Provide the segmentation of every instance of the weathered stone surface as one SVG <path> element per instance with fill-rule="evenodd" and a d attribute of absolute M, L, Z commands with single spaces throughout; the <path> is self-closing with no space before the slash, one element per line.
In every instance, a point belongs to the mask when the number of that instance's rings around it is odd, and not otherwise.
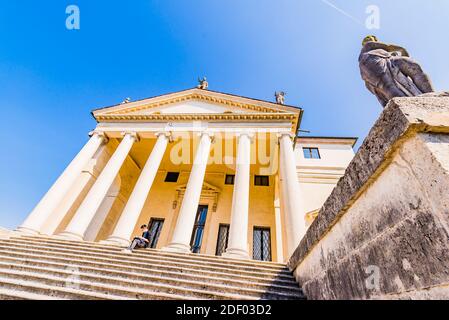
<path fill-rule="evenodd" d="M 449 294 L 449 201 L 445 194 L 449 187 L 449 134 L 449 95 L 444 93 L 437 96 L 424 96 L 412 98 L 400 98 L 392 100 L 372 129 L 345 174 L 336 187 L 290 260 L 289 264 L 309 299 L 347 299 L 384 298 L 401 299 L 429 297 L 434 293 L 441 297 Z M 364 281 L 370 276 L 365 271 L 374 265 L 379 271 L 379 287 L 374 290 L 367 288 Z"/>

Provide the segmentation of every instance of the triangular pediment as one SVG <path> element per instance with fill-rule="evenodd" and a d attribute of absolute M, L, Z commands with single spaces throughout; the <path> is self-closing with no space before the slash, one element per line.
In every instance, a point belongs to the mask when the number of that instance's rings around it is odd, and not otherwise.
<path fill-rule="evenodd" d="M 125 103 L 105 108 L 94 110 L 93 115 L 98 119 L 104 118 L 110 116 L 141 116 L 167 114 L 242 114 L 246 113 L 251 114 L 276 113 L 285 114 L 299 114 L 302 110 L 295 107 L 283 105 L 271 102 L 233 95 L 207 90 L 197 89 L 196 88 L 187 90 L 132 102 Z"/>
<path fill-rule="evenodd" d="M 292 126 L 292 131 L 297 131 L 302 114 L 302 109 L 292 106 L 284 105 L 268 101 L 255 99 L 203 89 L 194 88 L 186 90 L 141 100 L 137 101 L 124 103 L 109 107 L 94 110 L 92 114 L 98 122 L 149 122 L 206 121 L 211 122 L 216 121 L 223 122 L 230 121 L 245 122 L 271 121 L 290 122 Z"/>
<path fill-rule="evenodd" d="M 221 189 L 205 181 L 204 180 L 200 197 L 201 200 L 209 200 L 213 201 L 212 212 L 216 212 L 219 194 L 221 193 Z M 187 184 L 182 184 L 177 186 L 176 191 L 177 191 L 177 195 L 173 208 L 176 208 L 178 204 L 181 200 L 181 198 L 183 198 L 187 188 Z"/>
<path fill-rule="evenodd" d="M 142 110 L 130 111 L 126 112 L 126 114 L 133 115 L 171 115 L 178 114 L 182 115 L 191 114 L 224 114 L 245 113 L 249 113 L 252 111 L 245 109 L 236 107 L 226 106 L 221 105 L 203 101 L 199 100 L 186 100 L 188 101 L 177 102 L 157 107 L 141 109 Z"/>
<path fill-rule="evenodd" d="M 221 189 L 205 181 L 203 183 L 202 189 L 202 193 L 206 193 L 204 194 L 211 193 L 221 193 Z M 177 186 L 176 190 L 183 194 L 185 191 L 187 187 L 187 184 L 182 184 L 178 186 Z"/>

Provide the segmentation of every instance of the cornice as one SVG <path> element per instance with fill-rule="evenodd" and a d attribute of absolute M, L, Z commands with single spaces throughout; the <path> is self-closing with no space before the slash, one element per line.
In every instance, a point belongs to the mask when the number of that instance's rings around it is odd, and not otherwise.
<path fill-rule="evenodd" d="M 102 122 L 131 121 L 193 121 L 197 120 L 214 121 L 221 121 L 238 120 L 242 121 L 263 120 L 277 120 L 294 121 L 297 119 L 297 115 L 288 113 L 251 113 L 246 114 L 159 114 L 141 115 L 119 114 L 107 114 L 99 115 L 96 117 L 98 121 Z"/>
<path fill-rule="evenodd" d="M 271 114 L 263 113 L 261 114 L 166 114 L 162 115 L 158 114 L 148 115 L 103 115 L 97 116 L 97 121 L 106 123 L 107 122 L 146 122 L 150 121 L 155 122 L 162 122 L 183 121 L 187 122 L 196 121 L 207 121 L 211 122 L 216 121 L 239 121 L 243 122 L 260 121 L 290 121 L 292 126 L 292 131 L 296 130 L 298 123 L 298 115 L 285 113 L 278 114 L 272 113 Z"/>

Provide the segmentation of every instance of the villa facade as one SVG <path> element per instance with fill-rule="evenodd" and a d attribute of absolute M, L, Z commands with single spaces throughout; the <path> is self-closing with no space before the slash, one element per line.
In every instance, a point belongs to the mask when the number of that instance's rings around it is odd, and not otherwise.
<path fill-rule="evenodd" d="M 254 99 L 197 88 L 95 110 L 92 113 L 97 122 L 95 130 L 90 133 L 90 139 L 18 229 L 25 233 L 46 235 L 60 238 L 127 245 L 132 238 L 140 233 L 140 225 L 148 224 L 151 234 L 150 247 L 167 251 L 195 253 L 256 260 L 285 262 L 296 248 L 314 218 L 344 172 L 354 155 L 355 138 L 319 137 L 298 137 L 303 110 L 293 106 Z"/>

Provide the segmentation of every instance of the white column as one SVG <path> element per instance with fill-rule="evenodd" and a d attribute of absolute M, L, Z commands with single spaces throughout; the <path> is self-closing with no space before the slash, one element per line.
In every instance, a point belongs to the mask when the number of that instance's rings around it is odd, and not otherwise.
<path fill-rule="evenodd" d="M 249 200 L 250 173 L 251 138 L 249 133 L 241 133 L 238 140 L 235 180 L 232 203 L 228 247 L 223 256 L 231 258 L 250 259 L 248 251 L 248 222 Z"/>
<path fill-rule="evenodd" d="M 84 234 L 84 241 L 95 241 L 100 231 L 107 220 L 107 218 L 111 210 L 116 203 L 125 204 L 123 197 L 120 197 L 121 181 L 120 175 L 117 175 L 112 185 L 108 191 L 107 194 L 103 200 L 94 217 L 89 224 L 89 225 Z"/>
<path fill-rule="evenodd" d="M 158 139 L 142 171 L 130 197 L 111 236 L 107 240 L 107 242 L 114 242 L 123 245 L 128 245 L 131 236 L 142 210 L 155 178 L 168 144 L 169 140 L 169 133 L 158 133 Z"/>
<path fill-rule="evenodd" d="M 176 226 L 170 244 L 162 250 L 168 251 L 181 252 L 190 252 L 191 250 L 190 243 L 200 198 L 207 164 L 211 146 L 211 137 L 209 133 L 205 132 L 201 134 L 200 142 L 197 149 L 192 169 L 179 213 Z"/>
<path fill-rule="evenodd" d="M 276 243 L 277 261 L 284 264 L 283 239 L 282 215 L 281 203 L 282 199 L 280 194 L 281 192 L 279 184 L 279 174 L 275 179 L 275 199 L 274 203 L 275 225 Z"/>
<path fill-rule="evenodd" d="M 122 141 L 114 153 L 92 187 L 84 200 L 81 204 L 68 226 L 60 235 L 66 238 L 77 240 L 83 240 L 84 234 L 112 184 L 134 143 L 138 138 L 136 133 L 125 133 Z"/>
<path fill-rule="evenodd" d="M 284 209 L 286 221 L 287 248 L 288 256 L 292 254 L 305 234 L 306 230 L 305 219 L 304 200 L 300 188 L 297 175 L 296 166 L 296 162 L 293 148 L 292 137 L 290 133 L 282 133 L 280 136 L 280 181 L 283 194 L 283 199 L 282 204 L 286 206 Z"/>
<path fill-rule="evenodd" d="M 36 234 L 40 232 L 44 224 L 63 199 L 82 171 L 97 151 L 102 144 L 107 142 L 107 139 L 104 133 L 98 132 L 93 132 L 91 138 L 69 165 L 37 205 L 27 218 L 16 230 L 22 232 Z"/>

